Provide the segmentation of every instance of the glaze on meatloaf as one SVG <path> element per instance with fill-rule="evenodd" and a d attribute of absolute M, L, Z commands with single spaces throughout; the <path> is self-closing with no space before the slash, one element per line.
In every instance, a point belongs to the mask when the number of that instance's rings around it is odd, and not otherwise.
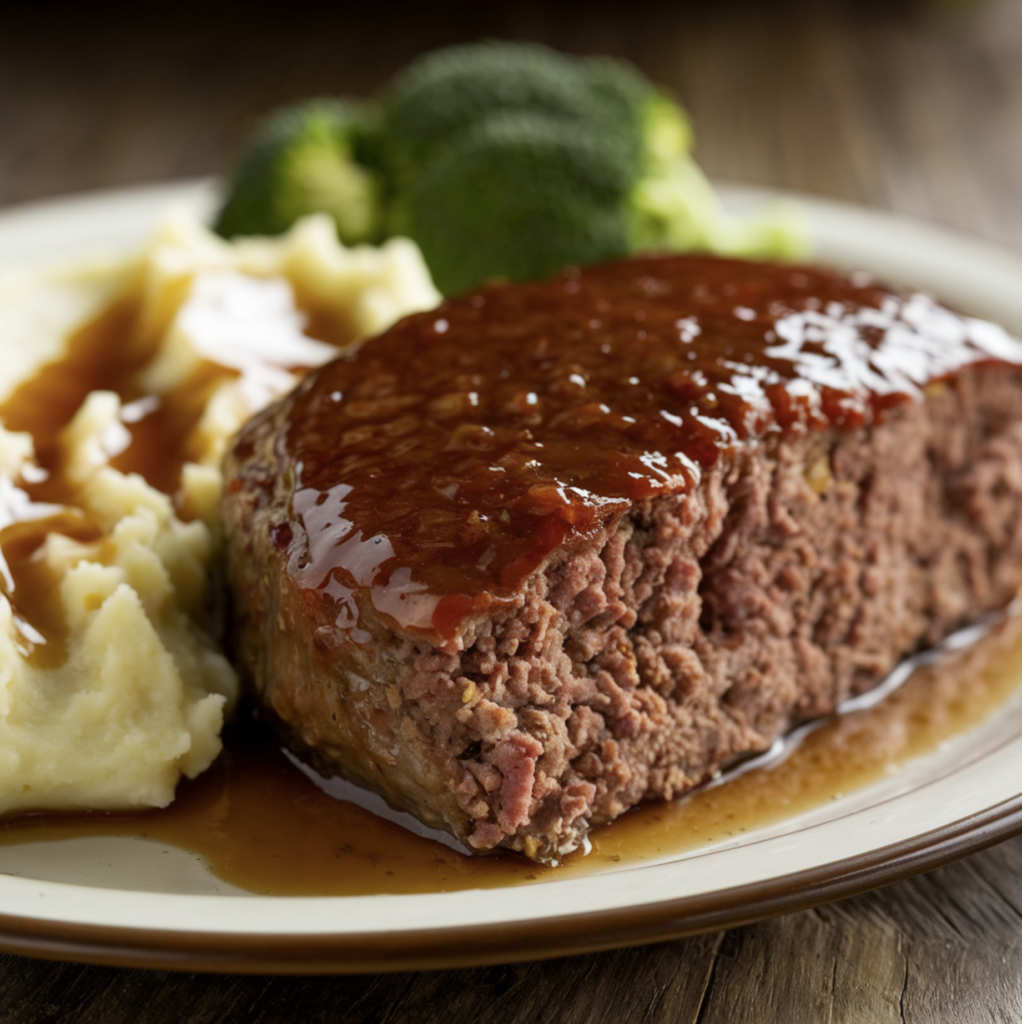
<path fill-rule="evenodd" d="M 549 861 L 581 845 L 590 825 L 609 821 L 641 800 L 679 796 L 738 758 L 766 748 L 786 730 L 877 684 L 904 656 L 1008 601 L 1018 588 L 1022 543 L 1022 347 L 992 324 L 955 314 L 922 295 L 890 292 L 861 276 L 703 257 L 662 257 L 571 271 L 542 284 L 491 286 L 407 319 L 349 356 L 326 366 L 244 428 L 226 462 L 225 517 L 233 651 L 249 688 L 288 744 L 323 773 L 347 776 L 481 852 L 503 846 Z"/>

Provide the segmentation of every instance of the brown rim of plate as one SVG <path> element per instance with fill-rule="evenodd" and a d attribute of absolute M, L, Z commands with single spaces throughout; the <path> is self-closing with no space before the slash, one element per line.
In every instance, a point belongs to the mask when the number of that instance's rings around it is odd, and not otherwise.
<path fill-rule="evenodd" d="M 987 810 L 906 840 L 860 855 L 756 883 L 650 904 L 544 919 L 382 933 L 324 934 L 250 934 L 142 929 L 51 921 L 0 914 L 0 951 L 27 956 L 119 967 L 228 973 L 345 974 L 466 967 L 561 957 L 668 940 L 746 924 L 855 895 L 934 869 L 1022 832 L 1022 798 L 1020 794 Z"/>

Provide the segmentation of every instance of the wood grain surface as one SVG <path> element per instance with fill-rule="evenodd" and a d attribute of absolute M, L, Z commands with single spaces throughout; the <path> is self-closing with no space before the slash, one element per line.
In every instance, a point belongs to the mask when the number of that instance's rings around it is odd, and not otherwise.
<path fill-rule="evenodd" d="M 317 93 L 367 94 L 423 48 L 485 36 L 537 39 L 573 52 L 606 52 L 628 57 L 683 98 L 697 125 L 699 162 L 717 178 L 800 190 L 923 216 L 1022 250 L 1022 4 L 1012 0 L 979 3 L 625 3 L 388 5 L 356 15 L 315 5 L 177 6 L 163 19 L 138 20 L 137 7 L 21 5 L 0 30 L 0 205 L 63 193 L 217 173 L 257 114 L 276 104 Z M 461 1022 L 631 1021 L 711 1024 L 744 1021 L 1022 1021 L 1022 836 L 955 864 L 871 894 L 730 931 L 623 951 L 489 968 L 367 976 L 291 978 L 210 976 L 82 966 L 0 955 L 0 1022 L 245 1021 Z"/>

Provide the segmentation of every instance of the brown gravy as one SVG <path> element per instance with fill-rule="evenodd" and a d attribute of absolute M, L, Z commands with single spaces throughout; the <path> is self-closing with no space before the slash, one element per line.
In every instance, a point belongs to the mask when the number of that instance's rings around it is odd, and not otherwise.
<path fill-rule="evenodd" d="M 557 868 L 545 867 L 510 854 L 473 857 L 412 833 L 353 804 L 327 796 L 276 751 L 271 741 L 254 726 L 233 731 L 219 760 L 197 780 L 181 783 L 176 801 L 165 810 L 130 813 L 94 812 L 76 815 L 45 812 L 8 816 L 0 826 L 0 845 L 104 835 L 130 836 L 160 841 L 202 854 L 213 874 L 238 887 L 260 894 L 299 896 L 402 894 L 502 887 L 572 877 L 708 846 L 786 820 L 876 781 L 913 758 L 930 753 L 946 740 L 982 722 L 1017 691 L 1022 674 L 1022 617 L 1008 617 L 972 646 L 942 655 L 937 662 L 917 669 L 901 687 L 871 708 L 832 717 L 793 745 L 784 759 L 750 769 L 670 803 L 649 803 L 592 832 L 592 853 L 572 855 Z"/>
<path fill-rule="evenodd" d="M 172 497 L 177 490 L 182 466 L 189 456 L 186 440 L 198 421 L 212 389 L 232 372 L 207 363 L 185 385 L 158 399 L 146 395 L 137 382 L 142 369 L 155 353 L 156 342 L 140 329 L 140 296 L 131 292 L 73 334 L 64 359 L 44 365 L 34 377 L 24 382 L 0 406 L 0 420 L 8 430 L 32 434 L 37 464 L 43 472 L 31 480 L 18 480 L 17 485 L 31 503 L 58 507 L 55 513 L 14 523 L 0 531 L 0 547 L 13 585 L 8 594 L 25 640 L 23 652 L 39 667 L 52 668 L 62 663 L 66 655 L 65 627 L 56 584 L 43 562 L 34 557 L 49 533 L 59 533 L 83 542 L 96 541 L 103 533 L 82 510 L 73 507 L 73 490 L 62 463 L 60 436 L 91 392 L 99 390 L 113 391 L 124 404 L 149 399 L 144 414 L 123 423 L 131 440 L 110 463 L 121 472 L 139 472 L 151 485 Z"/>
<path fill-rule="evenodd" d="M 192 516 L 178 490 L 183 464 L 197 456 L 188 443 L 214 390 L 238 371 L 209 361 L 201 363 L 186 381 L 159 397 L 144 390 L 141 373 L 156 354 L 163 326 L 145 322 L 141 291 L 134 287 L 71 336 L 64 358 L 45 365 L 0 404 L 0 420 L 6 429 L 33 435 L 36 463 L 43 472 L 36 478 L 16 482 L 27 500 L 38 505 L 68 506 L 52 514 L 15 523 L 0 530 L 0 548 L 13 584 L 10 594 L 0 578 L 0 586 L 13 605 L 17 622 L 26 625 L 24 651 L 39 667 L 54 667 L 64 661 L 66 638 L 54 581 L 39 560 L 33 557 L 51 531 L 84 542 L 96 540 L 102 532 L 82 511 L 73 507 L 73 487 L 69 484 L 61 458 L 60 436 L 92 391 L 113 391 L 125 406 L 135 403 L 136 412 L 123 418 L 128 442 L 109 462 L 119 472 L 140 474 L 151 486 L 174 498 L 176 514 L 185 521 Z M 303 295 L 295 298 L 306 319 L 305 334 L 341 349 L 355 339 L 353 326 Z"/>

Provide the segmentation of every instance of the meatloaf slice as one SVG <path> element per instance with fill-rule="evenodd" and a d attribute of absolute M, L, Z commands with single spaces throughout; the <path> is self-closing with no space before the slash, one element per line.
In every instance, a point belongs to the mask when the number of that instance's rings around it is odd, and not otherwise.
<path fill-rule="evenodd" d="M 346 775 L 480 851 L 503 847 L 551 860 L 583 844 L 587 830 L 645 799 L 676 797 L 742 756 L 763 750 L 788 729 L 875 685 L 905 656 L 1009 600 L 1018 588 L 1022 546 L 1022 347 L 991 324 L 957 315 L 921 295 L 893 293 L 858 276 L 699 257 L 634 260 L 564 275 L 544 284 L 489 287 L 405 320 L 349 357 L 322 368 L 243 430 L 228 458 L 225 513 L 233 647 L 243 676 L 285 741 L 323 773 Z"/>

